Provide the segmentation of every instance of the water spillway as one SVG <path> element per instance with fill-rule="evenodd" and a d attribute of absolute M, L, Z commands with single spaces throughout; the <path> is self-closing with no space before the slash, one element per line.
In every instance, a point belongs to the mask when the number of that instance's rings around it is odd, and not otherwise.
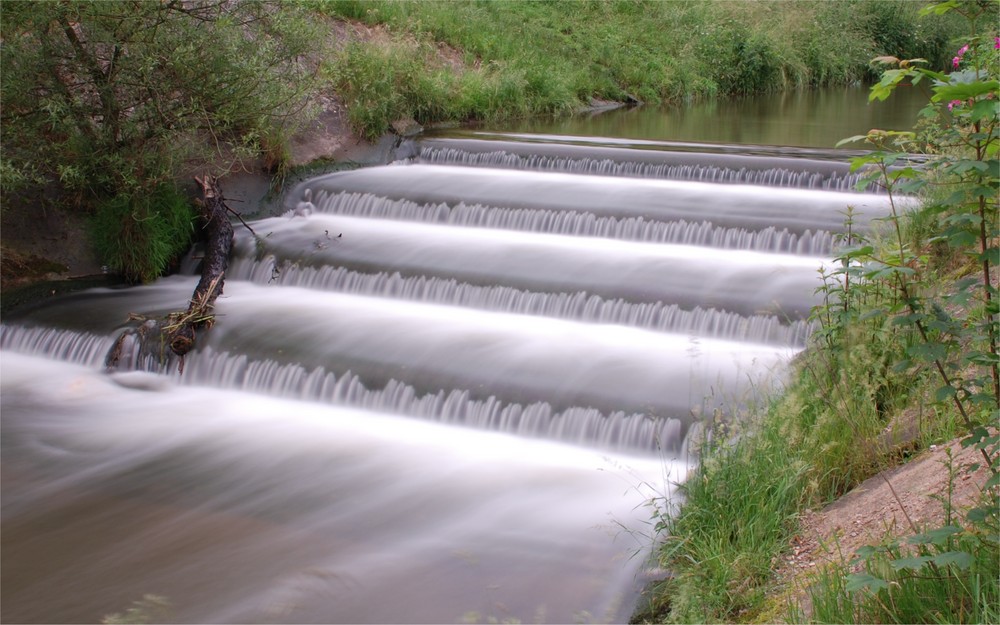
<path fill-rule="evenodd" d="M 860 227 L 868 226 L 872 219 L 886 215 L 890 199 L 881 195 L 819 190 L 748 185 L 722 185 L 703 182 L 598 176 L 443 165 L 418 165 L 398 166 L 394 172 L 369 168 L 331 174 L 310 181 L 305 185 L 318 195 L 329 189 L 338 192 L 375 193 L 387 198 L 451 205 L 461 203 L 508 208 L 558 211 L 573 210 L 602 216 L 631 217 L 669 221 L 684 220 L 690 223 L 709 221 L 715 226 L 734 227 L 757 230 L 777 225 L 797 233 L 819 229 L 834 232 L 842 231 L 849 206 L 853 210 L 855 223 Z"/>
<path fill-rule="evenodd" d="M 138 288 L 86 290 L 8 315 L 0 329 L 0 395 L 4 480 L 2 617 L 13 622 L 95 622 L 148 594 L 166 597 L 174 622 L 444 622 L 509 620 L 568 623 L 586 613 L 591 620 L 623 622 L 633 607 L 649 538 L 649 498 L 670 496 L 692 462 L 689 435 L 705 417 L 735 416 L 779 388 L 788 362 L 807 343 L 820 272 L 829 266 L 849 206 L 860 229 L 888 212 L 887 197 L 847 191 L 830 182 L 844 169 L 830 160 L 783 157 L 780 169 L 797 172 L 801 185 L 755 161 L 761 175 L 737 180 L 687 179 L 650 170 L 703 158 L 576 142 L 521 141 L 509 135 L 500 143 L 427 141 L 395 163 L 311 178 L 288 193 L 287 212 L 239 227 L 215 325 L 185 360 L 183 371 L 162 344 L 128 339 L 118 371 L 104 372 L 105 357 L 131 313 L 154 319 L 185 306 L 198 278 L 178 274 Z M 729 155 L 712 166 L 747 170 L 753 158 Z M 623 171 L 572 165 L 585 161 L 626 163 Z"/>
<path fill-rule="evenodd" d="M 747 314 L 779 311 L 788 318 L 801 319 L 815 300 L 811 291 L 821 264 L 816 258 L 675 245 L 652 245 L 594 238 L 564 237 L 493 230 L 371 220 L 316 214 L 305 220 L 277 218 L 259 223 L 264 249 L 275 257 L 304 266 L 338 266 L 361 270 L 388 270 L 410 275 L 452 278 L 475 284 L 496 284 L 542 291 L 586 291 L 607 298 L 622 298 L 638 302 L 667 301 L 687 306 L 706 305 Z M 247 233 L 239 237 L 236 253 L 240 258 L 258 254 L 258 243 Z"/>
<path fill-rule="evenodd" d="M 590 175 L 653 178 L 717 183 L 854 191 L 863 175 L 851 171 L 847 162 L 817 158 L 813 155 L 793 157 L 776 154 L 748 154 L 745 146 L 740 146 L 740 153 L 697 151 L 693 149 L 716 146 L 662 146 L 676 148 L 671 150 L 653 149 L 662 145 L 645 145 L 624 147 L 588 144 L 578 145 L 548 141 L 542 136 L 519 135 L 510 137 L 513 141 L 502 136 L 487 139 L 458 137 L 415 139 L 403 148 L 410 162 L 573 173 Z"/>

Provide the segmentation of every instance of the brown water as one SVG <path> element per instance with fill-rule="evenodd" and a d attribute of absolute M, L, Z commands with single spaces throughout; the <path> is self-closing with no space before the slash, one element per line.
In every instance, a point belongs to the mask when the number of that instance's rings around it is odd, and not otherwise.
<path fill-rule="evenodd" d="M 808 148 L 832 148 L 842 139 L 866 133 L 869 129 L 908 130 L 912 128 L 918 113 L 928 102 L 928 95 L 918 87 L 902 87 L 885 102 L 868 102 L 868 89 L 860 86 L 797 91 L 723 100 L 713 100 L 665 109 L 649 106 L 622 109 L 558 120 L 526 120 L 490 127 L 496 131 L 620 138 L 648 141 L 700 142 L 749 146 L 758 145 Z M 844 147 L 864 148 L 861 143 Z"/>

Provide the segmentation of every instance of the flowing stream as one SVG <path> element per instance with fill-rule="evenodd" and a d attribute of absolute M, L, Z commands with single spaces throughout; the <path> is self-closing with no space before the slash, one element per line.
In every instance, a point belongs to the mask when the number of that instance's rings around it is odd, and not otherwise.
<path fill-rule="evenodd" d="M 183 363 L 129 340 L 121 369 L 106 374 L 103 359 L 133 312 L 153 318 L 184 307 L 197 281 L 194 268 L 143 287 L 81 291 L 10 315 L 0 326 L 2 510 L 2 611 L 6 622 L 97 622 L 148 594 L 166 598 L 172 622 L 442 623 L 447 622 L 621 622 L 628 619 L 647 574 L 653 498 L 676 503 L 675 488 L 697 459 L 688 447 L 703 418 L 740 415 L 780 387 L 788 362 L 807 343 L 822 270 L 829 271 L 849 206 L 860 231 L 890 211 L 887 195 L 857 192 L 845 151 L 828 148 L 840 137 L 868 130 L 841 126 L 832 140 L 744 145 L 668 132 L 637 139 L 623 132 L 555 126 L 546 128 L 515 127 L 430 133 L 401 143 L 392 163 L 313 177 L 287 192 L 284 213 L 251 222 L 256 237 L 240 226 L 216 324 Z M 575 123 L 614 123 L 636 113 L 623 110 Z M 794 127 L 787 105 L 777 111 Z"/>

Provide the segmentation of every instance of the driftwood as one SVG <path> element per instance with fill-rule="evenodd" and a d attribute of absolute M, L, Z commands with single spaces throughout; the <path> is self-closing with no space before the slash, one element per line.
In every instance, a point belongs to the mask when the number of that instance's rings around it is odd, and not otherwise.
<path fill-rule="evenodd" d="M 229 211 L 215 177 L 194 178 L 201 189 L 202 195 L 199 204 L 206 237 L 205 252 L 200 280 L 193 292 L 187 310 L 170 313 L 163 321 L 152 321 L 140 315 L 131 314 L 129 320 L 142 322 L 139 328 L 126 330 L 118 338 L 106 357 L 106 365 L 109 370 L 116 369 L 121 358 L 126 338 L 134 335 L 140 343 L 140 353 L 150 353 L 149 342 L 154 334 L 159 336 L 161 343 L 169 345 L 171 352 L 180 358 L 179 368 L 183 371 L 183 357 L 195 347 L 196 330 L 211 327 L 214 322 L 214 303 L 222 292 L 234 235 L 233 229 L 228 217 Z"/>
<path fill-rule="evenodd" d="M 201 277 L 194 291 L 186 312 L 174 320 L 176 327 L 170 334 L 170 349 L 181 358 L 195 346 L 195 330 L 202 327 L 210 327 L 214 321 L 213 309 L 215 301 L 222 292 L 234 235 L 222 193 L 215 178 L 210 176 L 203 178 L 194 178 L 202 190 L 201 215 L 204 222 L 207 237 Z"/>

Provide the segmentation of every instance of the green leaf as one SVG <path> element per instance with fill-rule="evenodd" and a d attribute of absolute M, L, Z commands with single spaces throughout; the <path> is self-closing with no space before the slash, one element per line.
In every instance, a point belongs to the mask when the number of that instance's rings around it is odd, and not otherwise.
<path fill-rule="evenodd" d="M 974 352 L 973 354 L 966 357 L 967 361 L 972 363 L 989 366 L 1000 364 L 1000 354 L 997 354 L 989 352 Z"/>
<path fill-rule="evenodd" d="M 948 79 L 948 74 L 941 72 L 934 71 L 926 68 L 915 68 L 916 72 L 923 76 L 926 76 L 935 80 L 939 81 L 943 83 L 947 83 Z M 927 62 L 923 59 L 919 59 L 921 62 Z"/>
<path fill-rule="evenodd" d="M 980 279 L 977 277 L 968 277 L 958 280 L 955 284 L 955 288 L 959 291 L 965 291 L 972 287 L 977 287 L 979 283 Z"/>
<path fill-rule="evenodd" d="M 947 354 L 947 347 L 938 343 L 920 343 L 910 347 L 907 351 L 908 355 L 916 359 L 920 359 L 926 362 L 932 362 L 936 360 L 942 360 Z"/>
<path fill-rule="evenodd" d="M 949 551 L 933 556 L 932 561 L 939 566 L 943 566 L 954 565 L 961 569 L 965 570 L 969 569 L 974 561 L 973 555 L 960 551 Z"/>
<path fill-rule="evenodd" d="M 882 590 L 886 590 L 891 586 L 888 582 L 882 579 L 873 576 L 869 574 L 851 574 L 846 576 L 847 583 L 845 589 L 849 592 L 853 592 L 866 589 L 876 592 Z"/>
<path fill-rule="evenodd" d="M 895 69 L 893 70 L 887 70 L 883 72 L 880 82 L 872 86 L 869 95 L 869 102 L 876 100 L 883 101 L 889 97 L 895 88 L 902 80 L 910 75 L 910 70 L 906 69 Z M 950 98 L 954 100 L 959 98 Z"/>
<path fill-rule="evenodd" d="M 978 226 L 982 220 L 978 214 L 972 213 L 958 213 L 946 216 L 943 221 L 951 225 L 969 225 Z"/>
<path fill-rule="evenodd" d="M 959 249 L 971 247 L 978 242 L 978 236 L 972 232 L 964 230 L 951 232 L 947 237 L 947 242 L 948 246 L 954 249 Z"/>
<path fill-rule="evenodd" d="M 883 317 L 886 313 L 885 309 L 879 308 L 874 308 L 876 309 L 869 310 L 858 317 L 859 321 L 866 321 L 870 319 Z"/>
<path fill-rule="evenodd" d="M 948 525 L 922 533 L 911 536 L 907 538 L 907 542 L 914 545 L 935 544 L 937 545 L 944 544 L 948 538 L 962 531 L 960 527 Z"/>
<path fill-rule="evenodd" d="M 985 491 L 1000 485 L 1000 473 L 994 473 L 987 481 L 984 485 L 983 490 Z"/>
<path fill-rule="evenodd" d="M 935 102 L 945 102 L 955 100 L 967 100 L 995 92 L 1000 88 L 1000 81 L 994 80 L 959 83 L 938 86 L 934 88 L 935 93 L 930 99 Z M 956 72 L 951 75 L 953 77 L 960 73 Z"/>
<path fill-rule="evenodd" d="M 876 152 L 872 152 L 861 156 L 855 157 L 850 160 L 850 172 L 854 173 L 866 165 L 882 163 L 882 159 L 880 154 Z M 853 140 L 859 138 L 866 139 L 867 135 L 863 136 L 859 135 L 843 141 Z"/>
<path fill-rule="evenodd" d="M 852 143 L 865 140 L 867 137 L 867 135 L 855 135 L 838 141 L 834 146 L 838 148 L 845 144 Z"/>
<path fill-rule="evenodd" d="M 998 248 L 992 247 L 983 251 L 970 255 L 979 262 L 985 262 L 996 263 L 998 256 Z"/>
<path fill-rule="evenodd" d="M 961 440 L 960 443 L 964 449 L 977 444 L 981 441 L 989 437 L 989 432 L 984 426 L 976 426 L 970 431 L 969 436 Z"/>
<path fill-rule="evenodd" d="M 911 180 L 908 180 L 898 183 L 897 190 L 902 193 L 906 194 L 915 195 L 928 184 L 928 181 L 923 179 L 915 179 Z"/>
<path fill-rule="evenodd" d="M 861 256 L 870 256 L 874 251 L 874 247 L 870 245 L 865 245 L 863 246 L 846 248 L 841 254 L 840 258 L 847 259 L 855 258 Z"/>
<path fill-rule="evenodd" d="M 944 168 L 945 173 L 960 175 L 972 170 L 983 172 L 988 171 L 988 166 L 986 162 L 973 159 L 962 159 Z"/>
<path fill-rule="evenodd" d="M 958 0 L 946 0 L 948 1 L 931 3 L 920 9 L 918 14 L 922 17 L 932 14 L 937 15 L 942 15 L 960 6 Z"/>
<path fill-rule="evenodd" d="M 872 280 L 880 280 L 890 278 L 897 275 L 908 276 L 913 276 L 916 272 L 913 268 L 906 266 L 900 266 L 886 265 L 874 271 L 869 272 L 866 277 Z"/>
<path fill-rule="evenodd" d="M 912 556 L 910 557 L 902 558 L 891 561 L 890 564 L 894 570 L 919 570 L 925 566 L 927 562 L 932 560 L 932 556 Z"/>
<path fill-rule="evenodd" d="M 997 117 L 1000 113 L 1000 101 L 994 100 L 980 100 L 975 103 L 970 112 L 970 120 L 973 122 L 981 121 L 985 118 Z"/>
<path fill-rule="evenodd" d="M 966 517 L 971 523 L 980 523 L 987 520 L 992 517 L 997 515 L 997 510 L 991 507 L 979 507 L 971 509 L 967 514 Z"/>
<path fill-rule="evenodd" d="M 912 167 L 904 167 L 899 169 L 895 169 L 889 172 L 888 178 L 893 181 L 897 181 L 900 179 L 913 178 L 921 175 Z M 980 161 L 972 161 L 976 163 L 980 163 Z"/>
<path fill-rule="evenodd" d="M 874 546 L 869 545 L 865 545 L 858 548 L 855 553 L 856 561 L 866 560 L 873 555 L 879 552 L 881 550 Z"/>
<path fill-rule="evenodd" d="M 945 385 L 938 388 L 935 393 L 935 402 L 944 402 L 956 395 L 957 391 L 955 388 L 949 385 Z"/>

